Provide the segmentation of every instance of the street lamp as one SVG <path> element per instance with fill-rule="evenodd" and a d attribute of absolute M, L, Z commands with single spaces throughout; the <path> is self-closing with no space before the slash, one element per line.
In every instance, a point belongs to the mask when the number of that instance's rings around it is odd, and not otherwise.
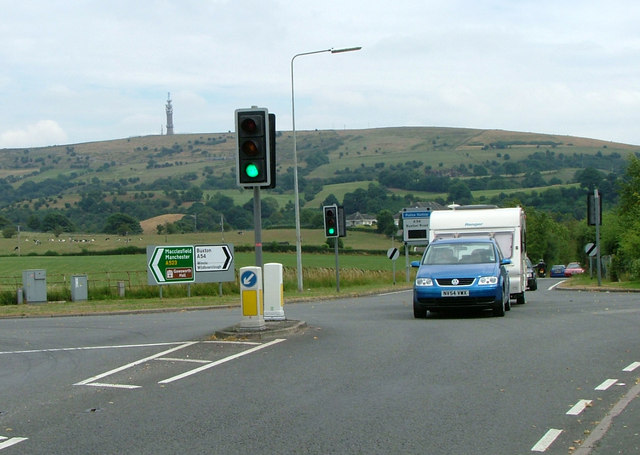
<path fill-rule="evenodd" d="M 302 260 L 301 257 L 301 239 L 300 216 L 298 177 L 297 146 L 296 140 L 295 117 L 294 74 L 294 61 L 296 57 L 321 53 L 330 53 L 334 54 L 360 50 L 362 47 L 351 47 L 349 48 L 333 49 L 333 48 L 296 54 L 291 58 L 291 94 L 292 116 L 293 146 L 294 174 L 294 193 L 295 213 L 296 235 L 297 272 L 298 284 L 298 291 L 303 292 Z"/>

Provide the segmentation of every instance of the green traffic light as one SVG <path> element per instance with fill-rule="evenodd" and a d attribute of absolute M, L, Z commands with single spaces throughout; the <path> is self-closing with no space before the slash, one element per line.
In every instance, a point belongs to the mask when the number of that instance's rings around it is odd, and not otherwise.
<path fill-rule="evenodd" d="M 333 228 L 329 228 L 328 232 L 330 235 L 334 235 L 335 233 L 335 229 Z"/>
<path fill-rule="evenodd" d="M 259 174 L 259 170 L 256 164 L 252 163 L 250 163 L 246 165 L 245 170 L 246 175 L 251 178 L 257 178 Z"/>

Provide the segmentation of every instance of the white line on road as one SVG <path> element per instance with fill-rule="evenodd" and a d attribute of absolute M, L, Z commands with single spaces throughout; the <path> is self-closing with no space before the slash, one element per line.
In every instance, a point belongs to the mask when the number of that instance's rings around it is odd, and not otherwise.
<path fill-rule="evenodd" d="M 632 387 L 615 405 L 608 414 L 604 417 L 579 448 L 574 453 L 574 455 L 587 455 L 591 454 L 592 449 L 596 447 L 601 439 L 605 436 L 612 424 L 614 419 L 615 418 L 622 413 L 629 404 L 640 395 L 640 384 L 639 384 Z"/>
<path fill-rule="evenodd" d="M 27 440 L 29 438 L 21 437 L 15 437 L 8 439 L 6 437 L 0 437 L 0 441 L 6 439 L 7 439 L 6 441 L 2 442 L 0 442 L 0 450 L 7 448 L 23 441 Z"/>
<path fill-rule="evenodd" d="M 132 389 L 141 388 L 141 386 L 134 385 L 118 384 L 105 383 L 91 382 L 83 385 L 97 387 L 113 388 Z"/>
<path fill-rule="evenodd" d="M 160 361 L 181 362 L 194 363 L 207 364 L 211 362 L 210 360 L 203 360 L 184 358 L 179 358 L 161 357 L 161 358 L 154 359 Z"/>
<path fill-rule="evenodd" d="M 193 340 L 192 342 L 188 342 L 145 358 L 130 363 L 117 368 L 87 379 L 83 381 L 73 384 L 76 385 L 88 385 L 88 384 L 113 374 L 119 372 L 148 361 L 160 357 L 162 357 L 172 352 L 185 348 L 199 342 Z"/>
<path fill-rule="evenodd" d="M 608 379 L 606 380 L 595 388 L 595 390 L 602 391 L 606 390 L 616 383 L 619 380 L 617 379 Z"/>
<path fill-rule="evenodd" d="M 579 401 L 565 414 L 570 415 L 578 415 L 583 412 L 586 408 L 590 406 L 592 402 L 592 400 L 587 400 L 583 399 Z"/>
<path fill-rule="evenodd" d="M 532 452 L 545 452 L 557 438 L 561 434 L 563 430 L 557 429 L 550 429 L 531 449 Z"/>
<path fill-rule="evenodd" d="M 548 290 L 552 290 L 557 286 L 565 282 L 567 280 L 562 280 L 558 282 L 548 288 Z"/>
<path fill-rule="evenodd" d="M 281 342 L 286 341 L 285 339 L 276 339 L 272 341 L 241 352 L 219 360 L 189 371 L 158 382 L 160 384 L 165 384 L 173 382 L 216 366 L 229 361 L 265 348 Z"/>
<path fill-rule="evenodd" d="M 395 291 L 384 293 L 378 294 L 378 296 L 384 296 L 397 294 L 409 292 L 412 292 L 412 289 L 406 289 L 408 290 Z"/>
<path fill-rule="evenodd" d="M 622 370 L 622 371 L 629 372 L 633 371 L 639 367 L 640 367 L 640 362 L 633 362 Z"/>
<path fill-rule="evenodd" d="M 44 349 L 12 351 L 6 351 L 0 352 L 0 355 L 7 354 L 18 354 L 41 353 L 57 352 L 90 350 L 111 349 L 127 348 L 150 347 L 182 344 L 184 342 L 165 342 L 163 343 L 150 343 L 146 344 L 124 345 L 110 345 L 106 346 L 84 347 L 56 348 Z"/>

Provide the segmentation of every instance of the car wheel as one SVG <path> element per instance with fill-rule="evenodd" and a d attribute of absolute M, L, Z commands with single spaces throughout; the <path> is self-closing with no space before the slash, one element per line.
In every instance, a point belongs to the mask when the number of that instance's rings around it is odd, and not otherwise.
<path fill-rule="evenodd" d="M 520 305 L 522 305 L 526 303 L 525 294 L 523 291 L 522 293 L 516 294 L 516 303 Z"/>
<path fill-rule="evenodd" d="M 501 317 L 505 316 L 505 295 L 504 288 L 500 299 L 494 303 L 494 306 L 492 310 L 494 316 Z M 508 299 L 508 294 L 507 297 Z"/>
<path fill-rule="evenodd" d="M 423 319 L 427 317 L 427 311 L 426 309 L 419 306 L 414 303 L 413 307 L 414 317 L 414 318 L 419 319 Z"/>

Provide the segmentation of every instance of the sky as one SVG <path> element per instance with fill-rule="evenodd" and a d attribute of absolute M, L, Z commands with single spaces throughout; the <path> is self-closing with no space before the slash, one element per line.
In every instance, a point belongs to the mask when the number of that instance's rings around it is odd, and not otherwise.
<path fill-rule="evenodd" d="M 576 136 L 640 145 L 640 3 L 636 0 L 240 0 L 0 0 L 0 149 L 80 143 L 166 133 L 165 105 L 170 92 L 175 133 L 217 133 L 235 131 L 234 110 L 254 106 L 265 107 L 277 115 L 277 130 L 292 130 L 292 91 L 295 97 L 295 130 L 425 126 L 494 129 Z M 301 53 L 362 46 L 360 51 L 293 56 Z"/>

